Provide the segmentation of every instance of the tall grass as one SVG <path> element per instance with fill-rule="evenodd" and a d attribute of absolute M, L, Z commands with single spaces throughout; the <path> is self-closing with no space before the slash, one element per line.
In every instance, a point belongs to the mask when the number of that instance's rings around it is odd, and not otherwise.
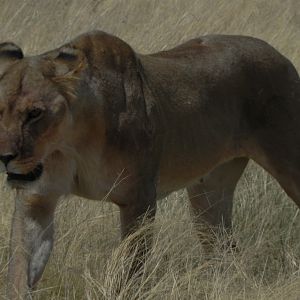
<path fill-rule="evenodd" d="M 150 228 L 154 233 L 153 247 L 147 259 L 142 276 L 126 280 L 134 252 L 130 247 L 130 241 L 119 242 L 118 208 L 109 203 L 94 202 L 72 197 L 62 199 L 56 214 L 56 233 L 55 248 L 42 280 L 34 294 L 34 299 L 275 299 L 300 299 L 300 212 L 278 185 L 265 172 L 251 163 L 239 184 L 235 198 L 232 236 L 225 233 L 216 237 L 216 244 L 209 255 L 205 252 L 190 218 L 187 198 L 184 191 L 177 192 L 160 202 L 156 220 L 153 225 L 147 224 L 139 233 L 147 232 Z M 110 0 L 94 1 L 65 0 L 61 1 L 1 0 L 0 5 L 0 40 L 12 40 L 19 43 L 27 53 L 38 53 L 49 49 L 84 31 L 97 28 L 116 34 L 127 41 L 138 51 L 147 52 L 167 48 L 191 37 L 208 33 L 227 33 L 252 35 L 265 39 L 290 58 L 300 70 L 300 30 L 300 1 L 259 0 L 251 1 L 168 0 L 164 1 L 129 0 L 125 1 Z M 3 182 L 1 186 L 0 217 L 0 294 L 4 299 L 4 287 L 8 258 L 8 247 L 10 224 L 13 202 L 12 194 Z M 237 248 L 223 247 L 231 240 L 237 244 Z"/>
<path fill-rule="evenodd" d="M 148 224 L 139 232 L 141 236 L 151 228 L 154 233 L 153 247 L 146 261 L 143 275 L 126 281 L 134 253 L 129 239 L 119 244 L 119 232 L 118 212 L 115 207 L 108 203 L 100 204 L 96 202 L 88 204 L 83 200 L 72 198 L 62 200 L 56 216 L 56 240 L 55 249 L 42 280 L 34 294 L 36 299 L 275 299 L 299 299 L 300 291 L 300 224 L 299 211 L 265 172 L 251 164 L 238 186 L 234 210 L 234 226 L 232 235 L 225 234 L 216 236 L 215 246 L 209 254 L 205 252 L 190 218 L 185 192 L 177 192 L 160 202 L 156 222 L 152 225 Z M 8 235 L 7 229 L 1 236 L 2 248 L 0 282 L 4 282 Z M 237 244 L 237 248 L 223 247 L 233 240 Z"/>

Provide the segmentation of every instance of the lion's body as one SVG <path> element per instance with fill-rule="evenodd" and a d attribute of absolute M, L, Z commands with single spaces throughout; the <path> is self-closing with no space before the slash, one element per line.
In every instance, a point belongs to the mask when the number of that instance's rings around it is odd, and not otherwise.
<path fill-rule="evenodd" d="M 148 55 L 137 54 L 125 43 L 119 39 L 101 32 L 93 32 L 81 36 L 60 48 L 36 57 L 24 58 L 20 50 L 14 44 L 9 50 L 3 46 L 2 55 L 4 59 L 2 74 L 0 61 L 0 94 L 1 110 L 0 159 L 5 163 L 9 175 L 19 192 L 13 224 L 13 228 L 23 228 L 21 233 L 12 235 L 12 249 L 26 241 L 28 256 L 20 251 L 11 258 L 9 285 L 24 295 L 26 283 L 32 287 L 41 275 L 51 250 L 53 241 L 52 219 L 58 196 L 71 193 L 95 200 L 107 199 L 120 206 L 122 237 L 126 236 L 134 230 L 140 218 L 147 212 L 149 217 L 155 216 L 156 200 L 174 191 L 187 186 L 192 206 L 197 215 L 201 213 L 208 222 L 214 225 L 223 223 L 230 228 L 232 200 L 235 187 L 249 159 L 253 159 L 270 172 L 299 206 L 300 202 L 300 121 L 300 82 L 298 74 L 290 62 L 265 42 L 249 37 L 212 35 L 193 40 L 171 50 Z M 11 123 L 12 116 L 23 116 L 30 107 L 31 111 L 25 119 Z M 23 269 L 28 260 L 28 270 Z M 15 292 L 11 291 L 11 297 L 16 297 Z"/>
<path fill-rule="evenodd" d="M 246 133 L 241 118 L 247 119 L 242 110 L 245 102 L 249 101 L 260 88 L 266 85 L 266 79 L 259 84 L 256 77 L 246 76 L 250 62 L 251 69 L 255 63 L 259 69 L 260 60 L 269 59 L 268 55 L 272 55 L 274 50 L 261 41 L 251 38 L 231 36 L 209 36 L 191 41 L 172 50 L 140 58 L 147 81 L 157 103 L 160 117 L 159 132 L 162 132 L 164 136 L 162 140 L 163 146 L 162 157 L 160 167 L 160 180 L 159 189 L 164 192 L 171 191 L 188 186 L 196 180 L 200 178 L 215 166 L 230 159 L 244 154 L 240 144 L 241 138 Z M 257 49 L 257 45 L 262 46 L 266 54 L 260 53 L 261 49 Z"/>
<path fill-rule="evenodd" d="M 285 86 L 288 80 L 287 75 L 294 72 L 292 64 L 273 48 L 263 41 L 249 37 L 235 36 L 207 36 L 193 40 L 171 50 L 148 55 L 139 55 L 145 92 L 150 97 L 145 97 L 149 122 L 154 122 L 155 138 L 155 147 L 160 148 L 158 170 L 158 179 L 157 188 L 158 194 L 163 196 L 173 191 L 192 185 L 215 167 L 236 157 L 246 157 L 249 151 L 244 143 L 253 138 L 257 128 L 251 126 L 257 121 L 262 122 L 259 118 L 267 118 L 267 105 L 276 106 L 280 92 L 283 96 L 288 91 L 281 87 L 282 82 Z M 103 169 L 111 170 L 111 161 L 104 167 L 103 154 L 97 151 L 93 154 L 86 156 L 94 157 L 91 164 L 96 168 L 93 175 L 85 174 L 87 184 L 95 181 L 95 191 L 88 197 L 100 200 L 104 197 L 116 178 L 126 165 L 122 163 L 113 173 L 111 180 L 105 184 L 107 176 L 103 176 Z M 257 119 L 251 120 L 251 108 L 252 104 L 258 115 Z M 294 73 L 290 81 L 297 79 L 298 74 Z M 104 181 L 103 192 L 98 194 Z M 99 161 L 99 168 L 95 167 L 95 161 Z M 117 151 L 118 158 L 124 154 Z M 92 136 L 89 141 L 98 139 Z M 98 133 L 95 129 L 93 136 Z M 114 155 L 111 160 L 116 161 Z M 276 94 L 277 98 L 271 98 Z"/>

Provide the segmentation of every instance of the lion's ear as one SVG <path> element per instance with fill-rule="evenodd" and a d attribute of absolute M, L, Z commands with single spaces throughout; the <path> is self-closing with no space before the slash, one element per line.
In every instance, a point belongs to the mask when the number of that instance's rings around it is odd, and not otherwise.
<path fill-rule="evenodd" d="M 63 76 L 74 75 L 82 69 L 84 65 L 85 59 L 85 57 L 81 50 L 75 48 L 70 46 L 64 46 L 57 51 L 56 51 L 53 58 L 54 58 L 55 66 L 55 76 Z"/>
<path fill-rule="evenodd" d="M 69 46 L 64 46 L 56 50 L 43 54 L 42 57 L 48 62 L 43 70 L 43 74 L 55 83 L 60 90 L 62 94 L 66 96 L 70 100 L 75 98 L 75 92 L 78 81 L 81 78 L 80 73 L 86 65 L 86 58 L 83 52 L 79 49 Z"/>
<path fill-rule="evenodd" d="M 0 43 L 0 78 L 4 74 L 7 69 L 14 61 L 22 59 L 24 56 L 22 51 L 20 47 L 19 47 L 13 43 L 9 42 L 4 42 L 6 43 Z"/>
<path fill-rule="evenodd" d="M 6 43 L 0 43 L 0 59 L 3 60 L 7 60 L 5 61 L 11 60 L 22 59 L 24 56 L 22 51 L 21 48 L 13 43 L 9 42 L 4 42 Z"/>

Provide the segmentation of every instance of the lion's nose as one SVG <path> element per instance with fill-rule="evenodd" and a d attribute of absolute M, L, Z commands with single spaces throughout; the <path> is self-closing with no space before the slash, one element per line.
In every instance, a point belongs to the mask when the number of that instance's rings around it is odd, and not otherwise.
<path fill-rule="evenodd" d="M 12 154 L 8 153 L 10 154 L 0 155 L 0 159 L 4 164 L 6 167 L 8 163 L 12 160 L 17 157 L 17 154 Z"/>

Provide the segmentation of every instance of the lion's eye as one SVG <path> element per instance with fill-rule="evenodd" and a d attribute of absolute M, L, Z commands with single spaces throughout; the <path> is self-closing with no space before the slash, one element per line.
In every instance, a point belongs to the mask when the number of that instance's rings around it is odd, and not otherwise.
<path fill-rule="evenodd" d="M 41 109 L 37 108 L 30 110 L 27 114 L 26 122 L 29 122 L 30 121 L 39 119 L 42 115 L 43 111 Z"/>

